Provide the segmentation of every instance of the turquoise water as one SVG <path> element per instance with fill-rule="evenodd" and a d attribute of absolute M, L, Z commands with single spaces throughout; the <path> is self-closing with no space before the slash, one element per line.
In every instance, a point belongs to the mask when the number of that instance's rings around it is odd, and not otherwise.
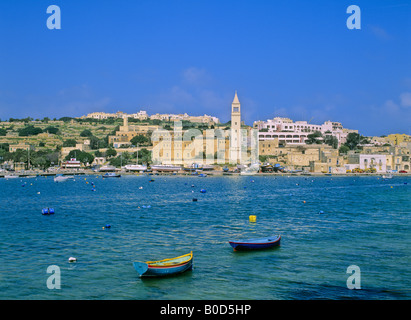
<path fill-rule="evenodd" d="M 126 176 L 108 179 L 92 176 L 85 176 L 57 184 L 50 178 L 0 180 L 0 299 L 212 299 L 411 299 L 410 229 L 411 177 L 400 177 L 385 181 L 378 177 L 290 177 L 256 176 L 240 177 Z M 192 250 L 194 254 L 194 270 L 176 277 L 160 279 L 140 279 L 131 262 L 161 259 L 185 254 Z M 234 252 L 227 241 L 234 239 L 262 237 L 281 233 L 282 241 L 280 248 L 253 252 Z M 361 290 L 348 290 L 347 285 L 347 267 L 355 264 L 361 269 Z M 61 271 L 61 289 L 47 289 L 47 267 L 56 264 Z M 45 207 L 53 207 L 56 213 L 50 216 L 43 216 L 40 211 Z M 257 223 L 249 223 L 250 214 L 257 215 Z M 68 263 L 68 257 L 77 257 L 77 263 Z M 107 224 L 111 224 L 111 229 L 102 229 Z M 199 189 L 206 189 L 207 193 L 200 193 Z M 92 192 L 92 181 L 96 188 Z"/>

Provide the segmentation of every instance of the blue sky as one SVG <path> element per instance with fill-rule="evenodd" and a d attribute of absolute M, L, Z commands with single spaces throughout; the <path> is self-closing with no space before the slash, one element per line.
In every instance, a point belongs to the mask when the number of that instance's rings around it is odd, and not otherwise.
<path fill-rule="evenodd" d="M 229 120 L 231 103 L 236 89 L 242 106 L 243 120 L 250 125 L 256 120 L 264 120 L 278 116 L 320 124 L 327 120 L 340 121 L 345 128 L 358 129 L 362 135 L 380 135 L 392 133 L 411 133 L 411 3 L 407 1 L 329 1 L 195 0 L 81 1 L 77 0 L 51 1 L 0 1 L 0 118 L 45 117 L 79 116 L 96 111 L 114 112 L 120 111 L 131 113 L 146 109 L 148 113 L 188 113 L 192 115 L 214 114 L 224 122 Z M 361 30 L 350 30 L 346 27 L 347 7 L 354 4 L 361 8 Z M 50 15 L 45 12 L 49 5 L 58 5 L 61 10 L 61 30 L 49 30 L 45 24 Z"/>

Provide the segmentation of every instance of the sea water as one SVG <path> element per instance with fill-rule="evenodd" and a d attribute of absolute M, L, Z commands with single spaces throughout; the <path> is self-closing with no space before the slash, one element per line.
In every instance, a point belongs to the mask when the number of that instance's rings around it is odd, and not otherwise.
<path fill-rule="evenodd" d="M 397 176 L 386 181 L 380 177 L 248 176 L 153 176 L 141 175 L 104 179 L 100 176 L 79 176 L 61 183 L 55 183 L 51 177 L 38 177 L 34 179 L 0 179 L 0 299 L 148 299 L 152 300 L 165 299 L 253 299 L 262 300 L 285 299 L 411 299 L 410 220 L 411 196 L 411 178 Z M 148 279 L 140 278 L 133 267 L 133 261 L 157 260 L 179 256 L 192 251 L 194 255 L 194 269 L 175 277 Z M 247 252 L 233 251 L 228 240 L 264 237 L 281 234 L 281 246 L 273 249 Z M 349 266 L 358 266 L 357 279 L 358 289 L 352 290 L 347 287 L 351 273 L 346 271 Z M 59 276 L 59 288 L 49 286 L 50 278 Z M 55 209 L 55 215 L 42 215 L 42 208 Z M 59 274 L 46 271 L 51 266 L 57 266 Z M 249 215 L 256 215 L 256 222 L 249 222 Z M 67 260 L 74 256 L 78 261 L 71 263 Z"/>

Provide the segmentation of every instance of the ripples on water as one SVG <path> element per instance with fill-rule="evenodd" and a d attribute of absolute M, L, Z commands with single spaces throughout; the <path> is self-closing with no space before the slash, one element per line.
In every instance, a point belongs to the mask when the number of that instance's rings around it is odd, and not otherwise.
<path fill-rule="evenodd" d="M 357 177 L 206 177 L 154 176 L 155 182 L 149 183 L 149 176 L 125 176 L 119 179 L 103 179 L 99 177 L 87 176 L 56 184 L 51 178 L 0 180 L 0 202 L 2 210 L 0 217 L 0 299 L 294 299 L 410 299 L 410 178 L 396 177 L 390 181 L 374 177 L 361 178 Z M 140 279 L 132 266 L 132 262 L 160 259 L 184 254 L 194 251 L 194 270 L 175 277 L 163 279 Z M 234 252 L 228 243 L 230 239 L 267 236 L 274 234 L 282 234 L 282 247 L 270 250 L 250 252 Z M 348 265 L 358 265 L 361 269 L 361 290 L 348 290 L 346 285 Z M 48 265 L 58 265 L 61 270 L 61 290 L 49 290 L 46 285 Z M 52 207 L 57 212 L 51 216 L 41 216 L 42 207 Z M 252 214 L 257 216 L 257 223 L 249 223 L 248 218 Z M 77 263 L 67 263 L 70 256 L 78 258 Z M 111 229 L 102 229 L 107 224 L 111 224 Z M 208 191 L 203 194 L 198 191 L 203 188 Z M 92 191 L 92 181 L 97 191 Z"/>

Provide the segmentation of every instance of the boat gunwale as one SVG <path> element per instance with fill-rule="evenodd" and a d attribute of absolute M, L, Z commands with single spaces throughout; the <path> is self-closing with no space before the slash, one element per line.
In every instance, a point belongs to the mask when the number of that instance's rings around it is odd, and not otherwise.
<path fill-rule="evenodd" d="M 145 263 L 151 268 L 159 268 L 180 266 L 185 264 L 191 261 L 193 257 L 193 255 L 192 250 L 190 253 L 182 255 L 177 257 L 160 260 L 154 261 L 147 261 L 143 263 Z M 188 259 L 186 260 L 184 260 L 178 264 L 167 264 L 168 261 L 172 262 L 171 261 L 179 259 L 184 257 L 188 257 Z M 167 263 L 163 265 L 154 265 L 160 263 Z"/>
<path fill-rule="evenodd" d="M 270 239 L 268 236 L 268 238 L 264 238 L 245 240 L 230 240 L 229 243 L 238 244 L 256 245 L 260 245 L 271 244 L 280 241 L 281 238 L 280 234 L 274 241 L 256 242 L 249 242 L 251 241 L 255 241 L 259 240 Z"/>

